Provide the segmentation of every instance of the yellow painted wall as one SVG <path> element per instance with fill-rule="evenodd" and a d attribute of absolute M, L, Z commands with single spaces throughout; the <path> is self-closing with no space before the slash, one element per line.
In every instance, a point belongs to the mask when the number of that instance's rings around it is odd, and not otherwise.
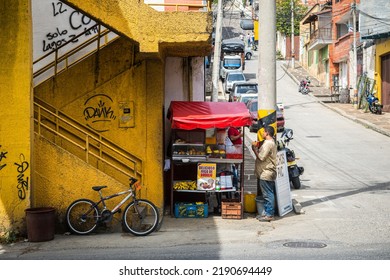
<path fill-rule="evenodd" d="M 63 232 L 65 229 L 65 217 L 66 209 L 72 201 L 78 198 L 87 198 L 96 201 L 98 198 L 98 193 L 92 190 L 92 186 L 103 185 L 109 186 L 104 190 L 103 194 L 110 194 L 127 188 L 111 177 L 96 169 L 82 160 L 70 153 L 42 137 L 36 135 L 34 142 L 34 181 L 34 186 L 32 204 L 36 207 L 54 207 L 56 210 L 56 232 Z M 106 205 L 112 209 L 113 203 L 119 203 L 120 197 L 110 200 L 111 201 Z M 118 214 L 117 218 L 122 217 Z"/>
<path fill-rule="evenodd" d="M 159 12 L 138 0 L 64 0 L 63 2 L 71 6 L 79 8 L 85 13 L 102 22 L 108 27 L 117 31 L 127 37 L 140 43 L 140 52 L 160 54 L 166 51 L 170 56 L 175 56 L 175 52 L 183 54 L 184 52 L 188 56 L 205 56 L 209 54 L 211 46 L 212 16 L 212 12 Z M 181 44 L 180 48 L 177 44 Z"/>
<path fill-rule="evenodd" d="M 102 135 L 128 151 L 142 159 L 144 168 L 142 197 L 150 200 L 162 209 L 163 205 L 163 113 L 164 87 L 163 63 L 159 60 L 149 60 L 137 61 L 133 55 L 134 45 L 126 39 L 120 39 L 101 51 L 99 55 L 94 56 L 76 65 L 62 74 L 35 88 L 34 94 L 41 99 L 58 108 L 67 115 L 86 125 L 103 130 Z M 83 168 L 79 169 L 72 166 L 64 164 L 60 157 L 49 156 L 45 159 L 42 155 L 36 162 L 37 174 L 46 174 L 40 179 L 39 194 L 34 197 L 34 204 L 43 205 L 49 201 L 54 204 L 60 213 L 64 214 L 70 202 L 87 194 L 94 195 L 91 186 L 102 184 L 99 177 L 90 178 Z M 119 102 L 134 102 L 135 122 L 133 127 L 123 128 L 119 127 L 119 119 L 120 115 Z M 110 111 L 115 118 L 96 117 L 95 120 L 107 120 L 102 124 L 95 125 L 84 114 L 86 108 L 91 107 L 98 108 L 100 101 L 105 102 L 99 107 Z M 63 178 L 78 177 L 82 185 L 75 185 L 59 181 L 57 172 L 46 172 L 48 159 Z M 47 150 L 35 144 L 36 154 L 48 154 Z M 50 199 L 44 194 L 50 190 Z M 63 196 L 64 191 L 68 196 Z"/>
<path fill-rule="evenodd" d="M 381 73 L 382 72 L 381 65 L 381 56 L 386 55 L 390 52 L 390 39 L 385 39 L 376 42 L 375 66 L 375 77 L 374 77 L 376 82 L 377 96 L 382 103 L 382 90 L 381 86 L 382 82 Z"/>
<path fill-rule="evenodd" d="M 34 186 L 31 180 L 31 137 L 30 133 L 31 123 L 31 106 L 32 54 L 30 0 L 18 0 L 12 1 L 0 0 L 0 25 L 3 29 L 0 33 L 0 156 L 0 237 L 5 233 L 15 232 L 22 230 L 25 214 L 24 210 L 30 206 L 30 193 Z"/>

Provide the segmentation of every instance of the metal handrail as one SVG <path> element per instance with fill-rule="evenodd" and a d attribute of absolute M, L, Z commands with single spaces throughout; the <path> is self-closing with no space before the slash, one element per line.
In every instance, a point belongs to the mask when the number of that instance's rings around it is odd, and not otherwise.
<path fill-rule="evenodd" d="M 52 110 L 34 101 L 34 113 L 34 121 L 37 125 L 36 132 L 38 135 L 42 135 L 42 128 L 74 145 L 76 147 L 85 152 L 85 161 L 88 163 L 92 163 L 88 156 L 92 156 L 110 166 L 117 171 L 123 174 L 127 177 L 131 176 L 140 178 L 142 182 L 142 160 L 139 158 L 126 152 L 110 141 L 102 137 L 97 133 L 79 123 L 75 120 L 67 116 L 50 105 L 38 99 L 37 100 L 48 107 L 50 106 Z M 119 167 L 119 165 L 124 165 L 123 161 L 120 160 L 119 157 L 123 158 L 131 163 L 132 167 L 126 165 L 130 172 Z M 71 127 L 83 136 L 83 139 L 70 130 Z M 106 155 L 116 163 L 116 165 L 102 157 Z M 55 125 L 55 128 L 53 128 L 43 122 L 47 121 Z M 84 145 L 77 142 L 77 139 L 83 141 Z M 98 149 L 99 153 L 94 152 L 92 149 Z M 65 131 L 68 134 L 61 133 L 61 129 Z M 99 165 L 95 167 L 99 169 Z M 69 137 L 70 134 L 73 138 Z"/>
<path fill-rule="evenodd" d="M 49 63 L 33 73 L 33 78 L 35 78 L 49 70 L 54 67 L 54 76 L 61 72 L 67 69 L 72 65 L 73 65 L 95 52 L 99 49 L 106 45 L 109 41 L 106 40 L 105 44 L 100 45 L 100 39 L 108 35 L 112 31 L 106 28 L 105 30 L 101 31 L 101 24 L 96 24 L 91 27 L 87 29 L 62 45 L 39 58 L 34 61 L 33 65 L 54 54 L 55 57 L 54 60 Z M 73 41 L 84 35 L 95 28 L 98 28 L 98 33 L 68 52 L 58 57 L 58 52 Z M 71 63 L 68 62 L 68 58 L 95 42 L 96 40 L 98 43 L 98 47 L 90 52 L 79 58 Z M 65 61 L 65 67 L 59 71 L 57 65 L 63 61 Z M 112 41 L 118 38 L 119 36 L 112 39 Z"/>

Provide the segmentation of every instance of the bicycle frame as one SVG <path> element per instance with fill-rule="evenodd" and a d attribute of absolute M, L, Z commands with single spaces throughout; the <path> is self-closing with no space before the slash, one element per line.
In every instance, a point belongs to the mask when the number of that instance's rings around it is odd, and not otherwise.
<path fill-rule="evenodd" d="M 131 189 L 128 190 L 120 192 L 107 196 L 103 197 L 102 192 L 101 190 L 97 191 L 99 192 L 100 199 L 98 202 L 94 202 L 94 206 L 99 206 L 97 205 L 101 204 L 103 205 L 103 209 L 99 212 L 101 213 L 106 210 L 107 210 L 107 207 L 105 201 L 109 200 L 115 197 L 116 197 L 129 193 L 126 197 L 113 208 L 113 210 L 110 210 L 111 214 L 115 214 L 115 213 L 119 212 L 121 206 L 128 200 L 129 200 L 132 196 L 134 201 L 135 199 L 135 192 Z M 100 215 L 99 218 L 101 217 Z"/>

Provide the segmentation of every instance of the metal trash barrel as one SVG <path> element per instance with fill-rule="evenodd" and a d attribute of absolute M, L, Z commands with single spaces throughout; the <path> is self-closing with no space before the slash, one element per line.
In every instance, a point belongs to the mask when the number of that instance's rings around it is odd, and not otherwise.
<path fill-rule="evenodd" d="M 48 241 L 54 239 L 55 229 L 55 209 L 51 207 L 38 207 L 36 208 L 29 208 L 25 210 L 26 215 L 27 233 L 28 241 L 33 242 L 37 242 Z"/>
<path fill-rule="evenodd" d="M 255 200 L 256 200 L 256 204 L 257 210 L 258 215 L 263 215 L 264 211 L 264 200 L 262 196 L 257 196 Z"/>

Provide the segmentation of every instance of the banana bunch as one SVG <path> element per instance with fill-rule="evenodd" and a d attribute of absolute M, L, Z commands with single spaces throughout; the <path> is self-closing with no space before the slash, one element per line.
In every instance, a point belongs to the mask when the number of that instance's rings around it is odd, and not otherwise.
<path fill-rule="evenodd" d="M 175 190 L 196 190 L 197 188 L 197 186 L 196 181 L 179 181 L 174 183 L 173 188 Z"/>
<path fill-rule="evenodd" d="M 204 207 L 197 207 L 197 216 L 200 217 L 204 217 L 205 213 L 204 215 Z"/>

